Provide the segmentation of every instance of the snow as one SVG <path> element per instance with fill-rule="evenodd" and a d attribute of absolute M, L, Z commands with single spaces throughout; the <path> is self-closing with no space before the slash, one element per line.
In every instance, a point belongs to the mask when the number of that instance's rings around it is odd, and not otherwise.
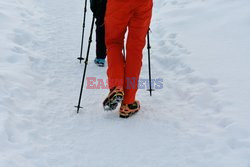
<path fill-rule="evenodd" d="M 170 0 L 166 1 L 155 0 L 153 21 L 151 26 L 152 62 L 152 77 L 164 79 L 163 88 L 152 93 L 154 97 L 149 97 L 149 93 L 143 89 L 138 90 L 138 98 L 142 104 L 142 110 L 135 116 L 125 120 L 118 118 L 118 111 L 110 112 L 104 112 L 101 104 L 109 90 L 97 89 L 84 89 L 82 104 L 83 108 L 78 115 L 74 107 L 77 103 L 83 69 L 83 65 L 75 59 L 79 56 L 83 10 L 83 2 L 78 0 L 74 1 L 66 0 L 9 0 L 0 2 L 0 149 L 0 166 L 7 167 L 23 166 L 30 167 L 58 166 L 73 167 L 81 166 L 96 167 L 106 166 L 135 167 L 139 166 L 148 167 L 156 166 L 161 167 L 169 166 L 180 167 L 222 167 L 250 167 L 250 153 L 249 104 L 250 94 L 248 88 L 250 81 L 249 75 L 250 67 L 250 37 L 249 31 L 250 25 L 250 3 L 246 0 Z M 93 62 L 95 51 L 93 42 L 86 76 L 101 79 L 106 79 L 106 68 L 97 68 Z M 91 19 L 91 13 L 88 9 L 84 54 L 86 49 Z M 141 78 L 148 78 L 147 57 L 145 49 L 144 63 Z"/>

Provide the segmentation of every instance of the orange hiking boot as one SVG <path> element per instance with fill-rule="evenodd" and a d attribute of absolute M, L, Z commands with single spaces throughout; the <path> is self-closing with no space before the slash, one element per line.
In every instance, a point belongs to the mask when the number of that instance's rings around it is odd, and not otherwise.
<path fill-rule="evenodd" d="M 140 109 L 140 102 L 138 101 L 133 102 L 135 103 L 129 104 L 122 104 L 120 110 L 120 117 L 123 118 L 127 118 L 138 112 Z"/>
<path fill-rule="evenodd" d="M 109 94 L 107 98 L 104 100 L 103 104 L 104 110 L 108 111 L 115 110 L 119 103 L 123 100 L 124 92 L 122 87 L 115 87 L 111 89 Z"/>

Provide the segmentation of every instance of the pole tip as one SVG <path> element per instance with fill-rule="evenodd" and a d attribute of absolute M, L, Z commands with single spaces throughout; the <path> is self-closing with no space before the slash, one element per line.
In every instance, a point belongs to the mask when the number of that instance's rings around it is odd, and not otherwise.
<path fill-rule="evenodd" d="M 85 59 L 81 57 L 76 58 L 81 61 L 80 62 L 80 63 Z"/>
<path fill-rule="evenodd" d="M 156 90 L 153 89 L 147 89 L 149 90 L 146 90 L 150 92 L 150 96 L 152 96 L 152 92 Z"/>
<path fill-rule="evenodd" d="M 77 115 L 82 107 L 83 108 L 84 107 L 79 106 L 75 106 L 76 109 L 77 107 Z"/>

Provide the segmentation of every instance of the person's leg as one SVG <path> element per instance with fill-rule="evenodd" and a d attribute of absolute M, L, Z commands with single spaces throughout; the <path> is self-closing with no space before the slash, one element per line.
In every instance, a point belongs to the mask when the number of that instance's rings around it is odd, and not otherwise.
<path fill-rule="evenodd" d="M 117 87 L 118 86 L 123 87 L 124 81 L 124 60 L 122 52 L 123 47 L 124 43 L 124 37 L 130 16 L 130 3 L 127 2 L 129 1 L 108 0 L 107 5 L 107 7 L 105 19 L 105 33 L 107 52 L 108 64 L 108 68 L 107 72 L 109 83 L 109 88 Z"/>
<path fill-rule="evenodd" d="M 102 2 L 97 5 L 95 14 L 96 20 L 96 58 L 99 59 L 105 59 L 106 57 L 106 53 L 105 36 L 105 29 L 104 20 L 106 8 L 106 1 L 102 0 Z"/>
<path fill-rule="evenodd" d="M 106 58 L 106 54 L 105 37 L 105 30 L 104 21 L 103 21 L 99 18 L 97 18 L 96 23 L 96 58 L 99 59 L 104 59 Z"/>
<path fill-rule="evenodd" d="M 149 28 L 152 15 L 152 0 L 144 0 L 142 1 L 138 1 L 136 5 L 137 5 L 136 9 L 135 9 L 132 17 L 129 22 L 129 28 L 127 43 L 126 48 L 127 46 L 127 52 L 125 68 L 125 82 L 124 86 L 125 94 L 123 103 L 126 104 L 131 104 L 135 102 L 135 98 L 138 87 L 138 81 L 141 69 L 142 63 L 142 51 L 145 45 L 146 39 L 146 35 Z"/>

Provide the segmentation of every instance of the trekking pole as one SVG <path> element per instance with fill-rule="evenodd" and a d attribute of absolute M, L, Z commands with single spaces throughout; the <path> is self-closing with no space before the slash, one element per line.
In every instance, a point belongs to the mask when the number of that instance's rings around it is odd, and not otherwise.
<path fill-rule="evenodd" d="M 152 83 L 151 78 L 151 65 L 150 58 L 151 54 L 150 49 L 151 49 L 150 40 L 150 27 L 147 33 L 147 42 L 148 56 L 148 61 L 149 75 L 149 88 L 150 89 L 146 90 L 150 92 L 150 96 L 152 96 L 152 91 L 154 91 L 152 88 L 152 86 L 151 81 Z"/>
<path fill-rule="evenodd" d="M 91 27 L 91 29 L 89 39 L 88 47 L 85 61 L 85 65 L 83 74 L 81 86 L 79 99 L 78 104 L 77 106 L 75 106 L 77 109 L 77 113 L 79 113 L 80 108 L 82 108 L 80 105 L 81 105 L 81 101 L 82 95 L 84 84 L 86 72 L 88 63 L 88 59 L 90 50 L 90 48 L 92 41 L 92 36 L 93 32 L 94 24 L 95 19 L 93 15 L 93 17 Z"/>
<path fill-rule="evenodd" d="M 83 60 L 85 59 L 82 57 L 83 49 L 84 38 L 85 26 L 86 17 L 87 9 L 87 0 L 85 0 L 84 14 L 83 19 L 82 32 L 81 47 L 80 52 L 80 56 L 76 59 L 80 60 L 80 64 L 82 61 Z"/>

